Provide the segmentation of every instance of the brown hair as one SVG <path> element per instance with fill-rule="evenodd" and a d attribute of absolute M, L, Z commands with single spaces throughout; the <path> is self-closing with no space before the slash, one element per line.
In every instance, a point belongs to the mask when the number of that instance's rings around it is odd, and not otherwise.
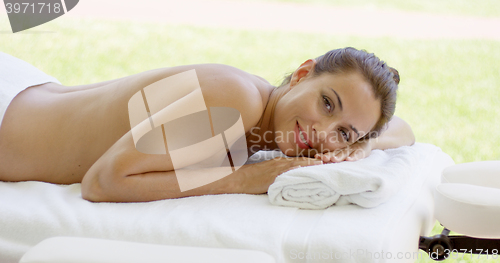
<path fill-rule="evenodd" d="M 345 73 L 353 71 L 360 72 L 372 86 L 376 99 L 381 100 L 381 110 L 382 114 L 372 130 L 366 137 L 371 138 L 377 137 L 384 127 L 394 115 L 395 109 L 398 85 L 400 80 L 399 72 L 382 61 L 372 53 L 350 47 L 332 50 L 317 58 L 314 70 L 314 77 L 326 73 L 334 74 L 339 73 Z M 285 78 L 280 86 L 290 83 L 292 73 Z"/>

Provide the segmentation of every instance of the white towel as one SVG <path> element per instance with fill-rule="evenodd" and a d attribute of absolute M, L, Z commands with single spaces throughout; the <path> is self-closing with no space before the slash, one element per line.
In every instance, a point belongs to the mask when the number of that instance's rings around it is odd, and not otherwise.
<path fill-rule="evenodd" d="M 374 150 L 367 158 L 353 162 L 344 162 L 298 168 L 284 173 L 276 178 L 275 182 L 268 188 L 268 196 L 272 204 L 297 207 L 307 209 L 323 209 L 333 205 L 357 204 L 362 207 L 369 208 L 377 206 L 391 198 L 409 178 L 413 170 L 418 168 L 419 152 L 407 145 L 396 149 L 384 150 Z"/>
<path fill-rule="evenodd" d="M 2 123 L 3 117 L 9 105 L 14 98 L 19 93 L 28 87 L 43 84 L 49 82 L 54 82 L 60 84 L 60 83 L 57 79 L 46 74 L 32 65 L 24 61 L 4 53 L 0 51 L 0 124 Z"/>

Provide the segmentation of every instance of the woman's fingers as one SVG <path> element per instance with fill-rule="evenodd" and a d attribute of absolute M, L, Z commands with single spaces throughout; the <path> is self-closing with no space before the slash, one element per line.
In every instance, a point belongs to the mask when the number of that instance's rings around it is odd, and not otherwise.
<path fill-rule="evenodd" d="M 366 144 L 355 144 L 350 146 L 330 152 L 324 153 L 317 153 L 314 158 L 322 160 L 326 163 L 335 163 L 345 161 L 356 161 L 367 157 L 370 155 L 371 151 L 370 145 Z"/>
<path fill-rule="evenodd" d="M 319 153 L 315 155 L 315 158 L 320 160 L 324 162 L 325 163 L 326 163 L 330 162 L 331 158 L 330 159 L 330 155 L 321 153 Z"/>
<path fill-rule="evenodd" d="M 343 149 L 337 153 L 335 155 L 335 162 L 340 162 L 345 161 L 345 160 L 349 155 L 349 148 L 345 148 Z"/>
<path fill-rule="evenodd" d="M 297 158 L 287 158 L 289 159 L 288 162 L 289 169 L 285 170 L 287 171 L 295 169 L 302 167 L 317 165 L 323 164 L 323 162 L 324 161 L 306 157 L 301 157 Z"/>
<path fill-rule="evenodd" d="M 323 153 L 319 153 L 315 156 L 317 159 L 321 159 L 324 163 L 334 163 L 341 162 L 345 160 L 349 157 L 350 153 L 349 149 L 348 148 L 344 148 L 331 152 Z"/>
<path fill-rule="evenodd" d="M 323 161 L 325 163 L 329 163 L 331 159 L 331 157 L 329 153 L 319 153 L 314 156 L 316 160 L 317 159 Z"/>
<path fill-rule="evenodd" d="M 253 164 L 245 165 L 240 169 L 237 172 L 242 174 L 242 188 L 245 189 L 245 193 L 263 193 L 267 192 L 269 186 L 274 182 L 276 177 L 288 171 L 307 166 L 324 164 L 321 160 L 305 157 L 277 157 L 273 159 Z"/>
<path fill-rule="evenodd" d="M 359 156 L 358 150 L 354 150 L 356 151 L 352 151 L 346 159 L 346 161 L 355 161 L 360 159 Z"/>
<path fill-rule="evenodd" d="M 367 157 L 372 152 L 366 152 L 365 150 L 361 149 L 356 149 L 350 153 L 349 157 L 346 158 L 347 161 L 355 161 L 363 159 Z"/>

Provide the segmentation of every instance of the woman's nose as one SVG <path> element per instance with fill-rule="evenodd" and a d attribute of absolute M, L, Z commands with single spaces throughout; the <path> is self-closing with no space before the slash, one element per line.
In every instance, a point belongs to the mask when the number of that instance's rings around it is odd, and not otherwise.
<path fill-rule="evenodd" d="M 326 148 L 331 149 L 339 146 L 340 141 L 338 132 L 336 132 L 339 124 L 339 120 L 331 120 L 331 119 L 327 121 L 314 123 L 312 126 L 313 133 L 317 143 L 313 143 L 318 150 L 322 152 Z"/>
<path fill-rule="evenodd" d="M 326 141 L 330 131 L 331 133 L 332 128 L 334 124 L 330 123 L 329 124 L 331 125 L 326 125 L 314 124 L 312 127 L 313 133 L 316 140 L 316 142 L 322 143 Z"/>

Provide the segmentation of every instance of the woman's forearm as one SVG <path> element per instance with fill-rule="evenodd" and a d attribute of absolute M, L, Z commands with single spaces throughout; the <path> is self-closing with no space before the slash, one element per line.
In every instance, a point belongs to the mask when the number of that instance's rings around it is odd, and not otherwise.
<path fill-rule="evenodd" d="M 400 118 L 395 115 L 388 124 L 388 128 L 382 132 L 380 136 L 370 139 L 371 148 L 383 150 L 388 149 L 395 148 L 408 145 L 413 145 L 415 141 L 415 137 L 411 128 L 410 125 Z"/>
<path fill-rule="evenodd" d="M 91 170 L 82 183 L 82 197 L 90 201 L 99 202 L 142 202 L 191 196 L 231 193 L 260 194 L 266 193 L 268 188 L 274 181 L 277 176 L 291 169 L 312 165 L 318 165 L 324 163 L 321 161 L 304 157 L 284 157 L 265 161 L 258 163 L 244 165 L 234 172 L 221 178 L 220 173 L 214 168 L 194 170 L 190 184 L 199 186 L 190 190 L 182 191 L 179 183 L 179 179 L 174 171 L 154 171 L 145 173 L 128 175 L 124 176 L 111 171 L 116 169 L 104 169 L 98 174 L 93 174 Z M 214 181 L 207 178 L 217 179 L 218 175 L 220 179 Z"/>
<path fill-rule="evenodd" d="M 82 184 L 82 195 L 84 199 L 96 202 L 143 202 L 192 196 L 231 193 L 241 193 L 239 178 L 242 179 L 241 171 L 237 171 L 224 177 L 208 169 L 193 170 L 193 174 L 194 178 L 187 182 L 189 184 L 199 186 L 186 191 L 186 180 L 184 178 L 184 189 L 181 189 L 178 178 L 174 171 L 155 171 L 118 177 L 104 174 L 96 175 L 93 183 L 89 183 L 84 187 Z M 219 179 L 214 181 L 209 181 L 210 176 L 219 175 Z"/>

